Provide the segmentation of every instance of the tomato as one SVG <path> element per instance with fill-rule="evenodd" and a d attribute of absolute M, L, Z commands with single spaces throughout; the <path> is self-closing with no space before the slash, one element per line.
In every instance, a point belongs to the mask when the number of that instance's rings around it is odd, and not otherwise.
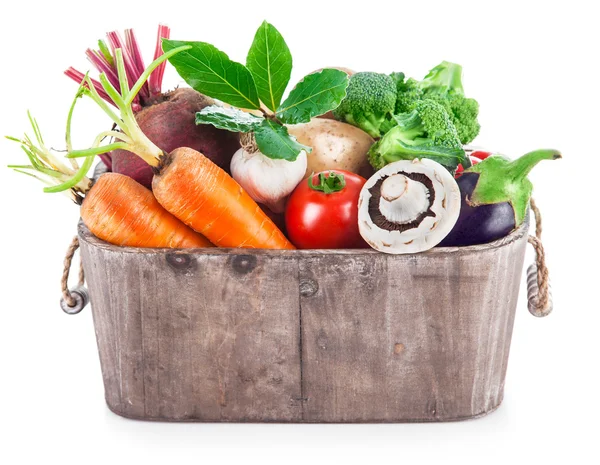
<path fill-rule="evenodd" d="M 364 178 L 356 174 L 343 170 L 333 170 L 315 174 L 300 183 L 292 193 L 286 207 L 285 218 L 288 237 L 297 248 L 304 249 L 347 248 L 357 248 L 368 247 L 367 243 L 361 238 L 358 227 L 358 203 L 360 191 L 366 182 Z"/>
<path fill-rule="evenodd" d="M 459 164 L 455 173 L 455 178 L 457 178 L 461 176 L 464 170 L 462 164 Z M 483 160 L 470 154 L 472 155 L 470 157 L 472 165 L 474 165 L 479 163 Z"/>
<path fill-rule="evenodd" d="M 482 161 L 492 155 L 492 153 L 490 152 L 478 150 L 471 152 L 471 157 L 475 157 L 476 158 L 480 160 L 478 161 Z"/>

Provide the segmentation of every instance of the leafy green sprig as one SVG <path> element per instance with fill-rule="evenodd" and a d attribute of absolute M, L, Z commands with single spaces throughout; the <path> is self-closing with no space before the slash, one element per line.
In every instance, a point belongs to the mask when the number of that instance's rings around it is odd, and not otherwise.
<path fill-rule="evenodd" d="M 217 105 L 206 107 L 196 114 L 196 124 L 211 124 L 218 128 L 234 132 L 253 133 L 259 151 L 270 158 L 294 161 L 302 150 L 310 152 L 310 148 L 298 143 L 288 132 L 285 124 L 304 123 L 337 107 L 345 96 L 349 78 L 345 72 L 335 69 L 325 69 L 305 76 L 290 92 L 282 103 L 283 96 L 289 83 L 292 69 L 292 56 L 282 36 L 274 26 L 264 21 L 257 31 L 247 57 L 245 66 L 230 59 L 226 54 L 210 44 L 203 42 L 189 42 L 163 39 L 163 50 L 167 52 L 181 46 L 190 46 L 187 50 L 168 59 L 185 81 L 197 91 L 234 107 L 230 108 Z M 260 111 L 260 116 L 246 112 L 241 109 Z"/>

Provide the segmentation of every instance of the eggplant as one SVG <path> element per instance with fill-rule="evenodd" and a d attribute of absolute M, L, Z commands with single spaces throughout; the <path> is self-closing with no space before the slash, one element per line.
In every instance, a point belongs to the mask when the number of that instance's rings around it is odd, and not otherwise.
<path fill-rule="evenodd" d="M 543 160 L 554 160 L 562 157 L 559 151 L 551 149 L 543 149 L 528 153 L 513 161 L 501 155 L 493 155 L 465 171 L 457 181 L 461 194 L 461 209 L 458 220 L 449 234 L 438 245 L 444 247 L 467 246 L 488 243 L 506 236 L 521 225 L 526 215 L 532 191 L 532 185 L 527 176 L 533 167 Z"/>

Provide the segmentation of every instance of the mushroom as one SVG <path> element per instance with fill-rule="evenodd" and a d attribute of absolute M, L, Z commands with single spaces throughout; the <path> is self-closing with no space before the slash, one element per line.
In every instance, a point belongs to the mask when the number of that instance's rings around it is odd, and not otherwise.
<path fill-rule="evenodd" d="M 415 253 L 427 250 L 437 245 L 451 231 L 459 216 L 461 201 L 459 188 L 453 176 L 440 164 L 429 159 L 400 160 L 387 165 L 372 176 L 363 187 L 360 194 L 358 206 L 359 231 L 363 238 L 375 249 L 382 252 L 394 254 Z"/>

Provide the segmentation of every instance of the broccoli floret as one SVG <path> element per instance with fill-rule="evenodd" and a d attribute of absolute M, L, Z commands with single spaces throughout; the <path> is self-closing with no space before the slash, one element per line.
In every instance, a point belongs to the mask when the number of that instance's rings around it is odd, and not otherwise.
<path fill-rule="evenodd" d="M 473 141 L 478 134 L 481 126 L 477 120 L 479 109 L 479 105 L 477 101 L 473 99 L 465 97 L 462 82 L 462 68 L 460 65 L 444 61 L 439 65 L 432 69 L 419 85 L 423 92 L 423 98 L 432 99 L 444 106 L 457 130 L 462 143 L 467 144 Z"/>
<path fill-rule="evenodd" d="M 372 72 L 360 72 L 351 76 L 347 89 L 347 94 L 333 114 L 338 120 L 349 123 L 362 129 L 373 137 L 377 138 L 381 136 L 380 128 L 388 116 L 394 112 L 396 101 L 396 85 L 390 76 Z"/>
<path fill-rule="evenodd" d="M 415 158 L 429 158 L 445 166 L 452 173 L 464 159 L 465 154 L 457 132 L 448 114 L 442 105 L 432 100 L 426 99 L 417 102 L 413 111 L 394 116 L 398 125 L 389 130 L 369 151 L 369 160 L 372 166 L 378 170 L 389 163 L 400 160 L 411 160 Z"/>
<path fill-rule="evenodd" d="M 454 94 L 449 96 L 449 100 L 451 109 L 451 118 L 457 130 L 460 139 L 463 144 L 467 144 L 473 141 L 479 133 L 481 127 L 477 119 L 479 111 L 479 103 L 474 99 L 465 97 L 462 95 Z"/>
<path fill-rule="evenodd" d="M 392 73 L 391 76 L 396 83 L 397 95 L 394 113 L 397 114 L 405 113 L 414 110 L 416 103 L 423 98 L 423 92 L 419 85 L 419 82 L 411 78 L 405 79 L 404 73 Z"/>

